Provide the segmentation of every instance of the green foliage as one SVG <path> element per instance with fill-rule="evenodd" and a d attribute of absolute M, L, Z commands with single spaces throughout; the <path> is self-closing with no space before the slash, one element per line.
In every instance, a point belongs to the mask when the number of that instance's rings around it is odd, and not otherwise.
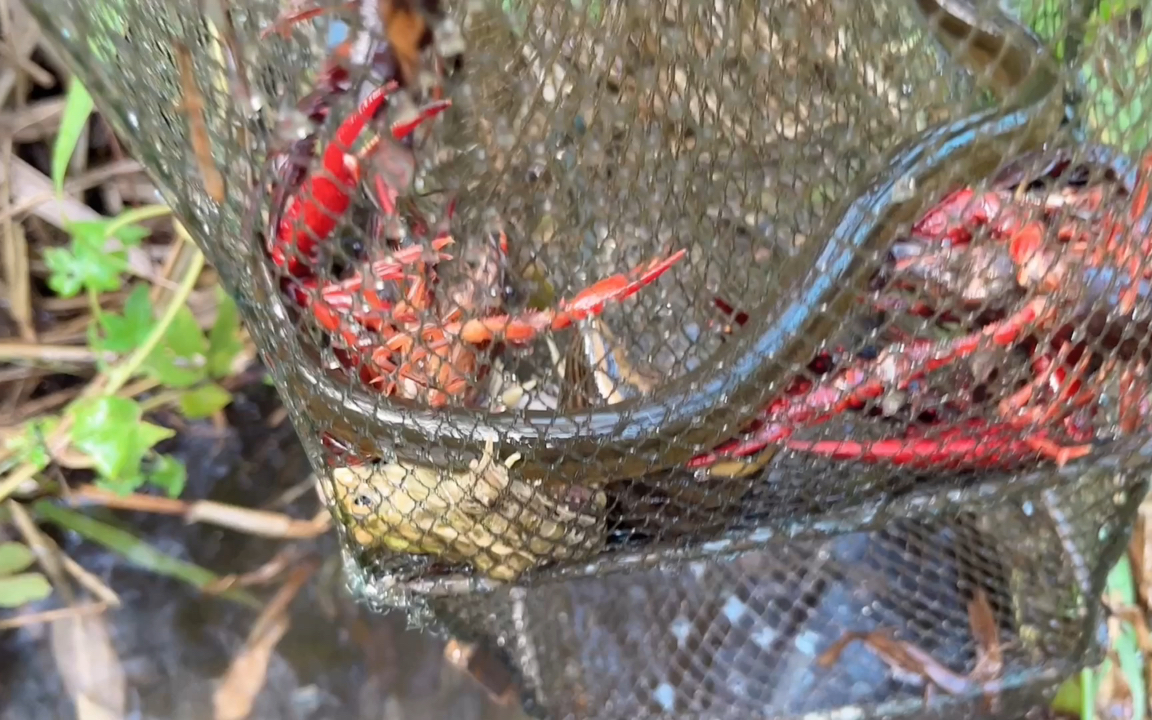
<path fill-rule="evenodd" d="M 53 148 L 51 173 L 54 185 L 57 193 L 62 193 L 67 169 L 83 131 L 94 108 L 93 101 L 85 87 L 78 80 L 73 80 L 69 86 L 57 138 Z"/>
<path fill-rule="evenodd" d="M 1086 95 L 1084 110 L 1088 125 L 1098 141 L 1116 147 L 1123 152 L 1132 154 L 1143 153 L 1152 137 L 1152 126 L 1147 119 L 1152 106 L 1152 76 L 1149 72 L 1149 59 L 1152 48 L 1152 37 L 1142 33 L 1139 38 L 1123 39 L 1102 19 L 1092 26 L 1095 39 L 1089 46 L 1090 54 L 1081 70 L 1081 76 Z"/>
<path fill-rule="evenodd" d="M 115 396 L 109 396 L 82 400 L 70 406 L 65 413 L 73 419 L 71 434 L 72 444 L 91 458 L 103 486 L 118 492 L 128 492 L 145 484 L 141 466 L 145 457 L 154 445 L 173 436 L 175 431 L 143 421 L 143 409 L 135 400 Z"/>
<path fill-rule="evenodd" d="M 114 353 L 127 353 L 138 347 L 147 339 L 155 324 L 155 320 L 148 287 L 142 284 L 135 287 L 125 302 L 123 315 L 101 312 L 89 327 L 89 346 L 95 351 Z"/>
<path fill-rule="evenodd" d="M 185 487 L 187 478 L 185 465 L 177 459 L 169 455 L 157 454 L 152 460 L 146 471 L 147 478 L 152 485 L 164 490 L 172 498 L 178 497 Z"/>
<path fill-rule="evenodd" d="M 24 425 L 20 434 L 12 436 L 5 441 L 5 449 L 11 453 L 8 459 L 0 465 L 0 471 L 6 472 L 15 465 L 30 464 L 39 472 L 49 466 L 50 460 L 43 438 L 54 430 L 59 420 L 55 418 L 50 417 L 31 420 Z"/>
<path fill-rule="evenodd" d="M 139 283 L 131 289 L 121 312 L 107 312 L 94 305 L 87 339 L 103 372 L 159 338 L 136 372 L 154 380 L 165 389 L 182 391 L 177 395 L 177 407 L 190 419 L 204 418 L 228 406 L 233 396 L 215 381 L 227 377 L 243 347 L 236 304 L 218 288 L 218 317 L 207 335 L 200 328 L 197 318 L 187 305 L 181 305 L 162 327 L 147 284 Z M 131 492 L 148 483 L 176 497 L 185 485 L 185 470 L 176 459 L 154 453 L 154 445 L 172 436 L 171 430 L 143 421 L 144 409 L 135 400 L 108 395 L 75 403 L 65 411 L 72 419 L 71 444 L 91 458 L 101 486 L 120 493 Z M 57 293 L 68 297 L 86 291 L 94 295 L 122 288 L 127 267 L 124 252 L 107 253 L 101 247 L 113 237 L 126 246 L 138 244 L 148 232 L 131 221 L 157 213 L 154 208 L 141 208 L 107 220 L 71 225 L 73 233 L 70 248 L 46 252 L 46 261 L 53 273 L 50 284 Z M 28 450 L 17 453 L 22 462 L 32 458 L 46 466 L 47 454 L 29 455 L 38 446 L 29 441 Z"/>
<path fill-rule="evenodd" d="M 166 387 L 179 389 L 193 388 L 211 379 L 222 379 L 230 374 L 232 365 L 243 347 L 239 337 L 239 321 L 235 303 L 218 288 L 219 309 L 216 321 L 206 337 L 199 327 L 196 317 L 187 306 L 182 306 L 166 329 L 160 343 L 142 365 L 142 371 Z M 126 300 L 123 313 L 100 313 L 89 327 L 89 346 L 99 353 L 125 354 L 137 349 L 157 330 L 155 314 L 146 285 L 138 285 Z M 215 389 L 210 397 L 218 398 L 226 390 L 210 384 Z M 224 402 L 216 410 L 228 404 Z"/>
<path fill-rule="evenodd" d="M 1010 10 L 1014 12 L 1019 20 L 1030 28 L 1050 46 L 1056 58 L 1062 60 L 1064 55 L 1063 33 L 1066 28 L 1066 19 L 1064 13 L 1067 4 L 1066 0 L 1011 0 L 1007 5 Z"/>
<path fill-rule="evenodd" d="M 212 378 L 224 378 L 232 372 L 232 366 L 244 347 L 240 339 L 240 327 L 238 311 L 234 300 L 217 286 L 218 315 L 214 325 L 209 334 L 209 346 L 207 358 L 207 371 Z"/>
<path fill-rule="evenodd" d="M 138 222 L 171 213 L 165 206 L 147 206 L 126 211 L 117 217 L 69 224 L 69 245 L 44 251 L 44 260 L 50 272 L 48 286 L 64 298 L 86 293 L 92 301 L 92 320 L 88 329 L 88 344 L 97 356 L 97 367 L 105 373 L 125 362 L 124 371 L 148 377 L 175 396 L 176 405 L 190 420 L 209 416 L 230 404 L 233 396 L 216 382 L 230 374 L 236 358 L 243 348 L 236 305 L 218 288 L 219 310 L 216 322 L 206 335 L 193 312 L 185 303 L 163 316 L 152 303 L 150 285 L 141 282 L 132 287 L 121 312 L 105 312 L 98 303 L 100 293 L 119 291 L 125 286 L 129 267 L 127 249 L 138 246 L 149 234 Z M 149 484 L 176 498 L 186 483 L 185 467 L 176 459 L 156 452 L 155 445 L 173 436 L 175 431 L 144 421 L 145 408 L 137 401 L 112 394 L 126 377 L 106 395 L 81 399 L 64 410 L 70 420 L 69 437 L 72 446 L 90 458 L 100 486 L 124 494 Z M 69 161 L 92 110 L 92 100 L 77 81 L 70 88 L 61 128 L 53 150 L 53 183 L 61 192 Z M 23 433 L 9 440 L 9 464 L 32 464 L 39 471 L 50 462 L 43 441 L 47 429 L 43 423 L 29 423 Z"/>
<path fill-rule="evenodd" d="M 199 566 L 177 559 L 165 554 L 126 531 L 43 499 L 32 504 L 37 517 L 62 527 L 125 557 L 129 562 L 148 571 L 182 581 L 201 589 L 220 580 L 219 576 Z M 220 597 L 238 602 L 250 607 L 261 608 L 259 600 L 245 590 L 233 588 L 220 593 Z"/>
<path fill-rule="evenodd" d="M 161 342 L 145 362 L 143 369 L 163 385 L 173 388 L 190 388 L 207 377 L 206 359 L 208 351 L 208 341 L 200 329 L 196 317 L 185 305 L 179 309 L 171 324 L 166 330 Z"/>
<path fill-rule="evenodd" d="M 147 285 L 139 284 L 130 292 L 121 313 L 99 312 L 89 326 L 89 345 L 99 354 L 126 355 L 144 346 L 155 333 L 163 333 L 159 343 L 141 364 L 139 371 L 169 389 L 180 390 L 177 406 L 188 419 L 198 419 L 210 416 L 230 404 L 233 395 L 214 381 L 227 377 L 242 347 L 237 307 L 227 295 L 218 289 L 219 309 L 216 321 L 206 336 L 188 306 L 179 306 L 169 324 L 160 328 Z M 92 458 L 100 486 L 126 494 L 147 483 L 163 490 L 172 497 L 178 496 L 185 484 L 185 469 L 176 459 L 153 452 L 154 445 L 174 435 L 172 431 L 143 421 L 143 408 L 134 400 L 113 396 L 82 401 L 67 408 L 74 422 L 71 432 L 72 444 Z M 101 358 L 102 367 L 108 367 L 110 360 Z"/>
<path fill-rule="evenodd" d="M 0 543 L 0 608 L 17 608 L 29 603 L 44 599 L 51 595 L 52 587 L 43 574 L 36 572 L 23 572 L 34 563 L 34 554 L 27 546 L 16 542 Z"/>
<path fill-rule="evenodd" d="M 228 391 L 216 384 L 207 384 L 184 393 L 180 399 L 180 408 L 185 417 L 192 419 L 196 419 L 208 417 L 227 406 L 231 402 L 232 396 Z"/>
<path fill-rule="evenodd" d="M 85 290 L 92 292 L 114 292 L 121 288 L 124 274 L 128 268 L 126 249 L 121 249 L 111 252 L 106 249 L 109 240 L 116 239 L 125 248 L 137 245 L 148 235 L 147 229 L 139 226 L 117 223 L 116 219 L 68 223 L 68 228 L 71 236 L 68 248 L 49 248 L 44 253 L 44 260 L 51 273 L 48 279 L 48 286 L 57 294 L 63 297 L 73 297 Z"/>
<path fill-rule="evenodd" d="M 1152 38 L 1147 33 L 1117 32 L 1127 14 L 1136 9 L 1146 10 L 1144 0 L 1101 0 L 1087 21 L 1081 55 L 1077 57 L 1079 78 L 1085 95 L 1081 112 L 1095 141 L 1115 147 L 1125 153 L 1142 153 L 1152 139 L 1152 125 L 1146 120 L 1152 107 L 1152 75 L 1149 71 L 1149 59 L 1152 49 Z M 1010 4 L 1020 19 L 1049 44 L 1058 59 L 1064 60 L 1064 37 L 1071 19 L 1067 15 L 1069 4 L 1064 0 L 1013 0 Z"/>
<path fill-rule="evenodd" d="M 1054 710 L 1065 714 L 1078 715 L 1084 720 L 1094 720 L 1096 716 L 1096 705 L 1097 695 L 1101 682 L 1114 671 L 1114 656 L 1118 662 L 1120 673 L 1131 697 L 1132 720 L 1145 720 L 1148 692 L 1143 668 L 1146 661 L 1140 648 L 1136 633 L 1130 622 L 1123 620 L 1119 637 L 1113 637 L 1112 653 L 1099 667 L 1083 669 L 1078 676 L 1071 677 L 1061 685 L 1051 705 Z M 1139 607 L 1139 600 L 1129 561 L 1126 555 L 1114 566 L 1107 579 L 1107 592 L 1110 602 L 1115 606 L 1132 608 Z"/>

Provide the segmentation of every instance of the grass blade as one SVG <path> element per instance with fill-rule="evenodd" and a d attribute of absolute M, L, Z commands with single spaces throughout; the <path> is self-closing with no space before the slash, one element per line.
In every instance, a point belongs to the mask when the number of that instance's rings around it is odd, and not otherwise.
<path fill-rule="evenodd" d="M 52 178 L 57 194 L 62 194 L 68 166 L 94 106 L 92 99 L 85 87 L 78 81 L 73 79 L 69 86 L 66 101 L 52 155 Z"/>
<path fill-rule="evenodd" d="M 87 539 L 121 555 L 137 566 L 155 573 L 183 581 L 199 589 L 219 580 L 219 576 L 204 568 L 172 557 L 159 551 L 130 533 L 87 516 L 61 507 L 48 501 L 38 501 L 33 506 L 35 513 L 43 519 L 78 533 Z M 260 601 L 254 596 L 242 590 L 229 590 L 219 594 L 224 598 L 255 608 L 261 607 Z"/>

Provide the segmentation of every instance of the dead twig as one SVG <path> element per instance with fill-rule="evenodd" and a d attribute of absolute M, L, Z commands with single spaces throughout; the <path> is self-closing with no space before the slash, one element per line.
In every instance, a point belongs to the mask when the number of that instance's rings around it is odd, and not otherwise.
<path fill-rule="evenodd" d="M 35 362 L 52 364 L 65 363 L 72 363 L 89 364 L 95 362 L 97 356 L 93 351 L 85 347 L 50 345 L 37 343 L 0 342 L 0 362 Z"/>
<path fill-rule="evenodd" d="M 57 546 L 61 562 L 65 570 L 83 587 L 99 599 L 101 605 L 109 607 L 120 607 L 122 603 L 117 593 L 65 553 L 59 550 Z"/>
<path fill-rule="evenodd" d="M 179 109 L 183 111 L 187 119 L 192 148 L 206 193 L 217 203 L 223 203 L 225 198 L 225 187 L 224 178 L 215 165 L 210 138 L 204 118 L 205 103 L 197 85 L 191 59 L 191 54 L 187 47 L 181 43 L 175 43 L 174 49 L 181 80 L 181 88 L 183 95 Z"/>
<path fill-rule="evenodd" d="M 62 96 L 39 100 L 23 106 L 0 112 L 0 131 L 11 136 L 15 143 L 29 143 L 48 140 L 55 136 L 58 131 L 60 118 L 67 101 L 66 96 Z"/>
<path fill-rule="evenodd" d="M 67 181 L 64 187 L 65 195 L 75 195 L 113 179 L 143 173 L 143 167 L 135 160 L 119 160 L 90 170 Z M 11 217 L 33 210 L 39 205 L 49 202 L 57 197 L 55 190 L 50 187 L 34 194 L 24 194 L 14 203 L 0 212 L 0 220 L 6 220 Z M 95 211 L 89 211 L 94 215 Z"/>
<path fill-rule="evenodd" d="M 933 688 L 938 688 L 949 695 L 956 696 L 980 692 L 988 709 L 992 711 L 1003 689 L 1003 655 L 994 614 L 985 592 L 978 588 L 968 608 L 971 631 L 977 645 L 977 664 L 973 671 L 967 675 L 956 672 L 916 645 L 896 638 L 891 629 L 881 629 L 870 632 L 847 632 L 816 659 L 816 665 L 825 669 L 832 667 L 838 660 L 847 646 L 855 642 L 862 643 L 895 672 L 907 677 L 918 679 L 924 686 L 927 699 Z"/>
<path fill-rule="evenodd" d="M 29 251 L 27 238 L 21 226 L 7 223 L 4 229 L 3 256 L 9 306 L 9 311 L 19 327 L 21 339 L 31 342 L 36 342 L 36 333 L 33 315 L 31 285 L 29 281 L 30 272 Z"/>
<path fill-rule="evenodd" d="M 0 167 L 1 181 L 8 181 L 15 203 L 34 197 L 40 199 L 47 195 L 47 199 L 36 203 L 28 209 L 35 216 L 66 232 L 68 222 L 103 220 L 107 219 L 79 201 L 67 196 L 61 197 L 57 196 L 50 179 L 38 170 L 19 158 L 13 158 L 10 167 Z M 137 276 L 152 281 L 158 280 L 150 259 L 143 249 L 135 247 L 125 249 L 117 239 L 110 239 L 104 249 L 110 252 L 126 250 L 128 269 Z"/>
<path fill-rule="evenodd" d="M 12 630 L 44 623 L 50 623 L 79 616 L 98 615 L 106 611 L 109 607 L 106 603 L 98 602 L 96 603 L 86 603 L 63 608 L 21 614 L 11 618 L 0 620 L 0 631 Z"/>
<path fill-rule="evenodd" d="M 69 498 L 69 503 L 75 507 L 85 502 L 97 504 L 110 508 L 178 516 L 182 517 L 186 523 L 206 523 L 252 535 L 280 539 L 310 539 L 326 533 L 330 527 L 331 520 L 328 511 L 323 511 L 310 520 L 301 520 L 279 513 L 249 509 L 207 500 L 185 501 L 135 493 L 122 496 L 86 483 L 74 489 Z"/>
<path fill-rule="evenodd" d="M 204 592 L 213 594 L 223 592 L 235 588 L 249 587 L 266 585 L 272 582 L 303 557 L 303 552 L 295 546 L 290 546 L 280 549 L 271 559 L 254 570 L 241 574 L 235 574 L 222 577 L 217 581 L 204 586 Z"/>
<path fill-rule="evenodd" d="M 0 56 L 12 63 L 32 79 L 39 86 L 46 89 L 50 89 L 56 86 L 56 79 L 50 72 L 33 61 L 22 53 L 15 52 L 5 43 L 0 43 Z"/>

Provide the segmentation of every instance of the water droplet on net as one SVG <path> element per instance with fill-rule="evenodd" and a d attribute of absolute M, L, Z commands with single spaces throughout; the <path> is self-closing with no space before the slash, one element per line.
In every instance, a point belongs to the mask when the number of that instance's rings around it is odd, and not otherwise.
<path fill-rule="evenodd" d="M 295 142 L 306 138 L 312 131 L 312 124 L 307 115 L 294 108 L 283 108 L 276 126 L 276 136 L 278 141 L 285 143 Z"/>
<path fill-rule="evenodd" d="M 255 114 L 265 107 L 266 103 L 264 95 L 259 90 L 252 90 L 247 100 L 248 100 L 247 105 L 248 105 L 247 112 L 250 114 Z"/>
<path fill-rule="evenodd" d="M 896 202 L 904 202 L 910 200 L 914 197 L 916 190 L 916 181 L 914 175 L 909 174 L 898 179 L 893 186 L 893 200 Z"/>

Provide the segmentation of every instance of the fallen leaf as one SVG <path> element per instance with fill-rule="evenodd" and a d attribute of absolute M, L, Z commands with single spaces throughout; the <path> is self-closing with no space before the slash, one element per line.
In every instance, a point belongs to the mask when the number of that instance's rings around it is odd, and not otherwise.
<path fill-rule="evenodd" d="M 122 716 L 114 713 L 95 702 L 85 695 L 81 695 L 76 699 L 75 703 L 77 714 L 77 720 L 119 720 Z"/>
<path fill-rule="evenodd" d="M 984 685 L 999 678 L 1004 668 L 1003 652 L 1000 641 L 999 630 L 995 615 L 986 592 L 978 587 L 968 607 L 970 629 L 977 644 L 976 655 L 976 665 L 969 677 L 974 682 Z M 998 711 L 999 698 L 997 693 L 985 691 L 983 702 L 985 710 L 990 714 Z"/>
<path fill-rule="evenodd" d="M 277 644 L 287 631 L 290 624 L 288 610 L 291 602 L 311 577 L 319 565 L 314 560 L 296 567 L 256 620 L 244 646 L 234 659 L 213 696 L 215 720 L 243 720 L 250 715 L 255 699 L 265 684 L 269 661 Z"/>
<path fill-rule="evenodd" d="M 213 695 L 214 713 L 215 720 L 243 720 L 249 716 L 256 698 L 265 683 L 269 661 L 276 646 L 290 625 L 288 615 L 282 614 L 263 627 L 263 632 L 255 638 L 250 638 L 241 651 L 233 660 L 228 670 Z"/>
<path fill-rule="evenodd" d="M 104 615 L 77 615 L 51 623 L 51 649 L 64 686 L 76 705 L 78 720 L 117 720 L 124 717 L 126 705 L 126 678 L 118 656 L 114 648 Z"/>
<path fill-rule="evenodd" d="M 218 580 L 205 586 L 203 590 L 207 593 L 212 593 L 235 587 L 246 587 L 269 584 L 287 570 L 292 564 L 300 559 L 302 554 L 298 548 L 289 546 L 282 549 L 270 560 L 253 570 L 240 574 L 234 574 L 222 577 Z"/>
<path fill-rule="evenodd" d="M 1003 671 L 1003 654 L 999 636 L 999 628 L 987 595 L 983 589 L 978 589 L 968 607 L 970 627 L 973 636 L 977 642 L 977 662 L 972 674 L 973 681 L 982 683 L 998 678 Z"/>

